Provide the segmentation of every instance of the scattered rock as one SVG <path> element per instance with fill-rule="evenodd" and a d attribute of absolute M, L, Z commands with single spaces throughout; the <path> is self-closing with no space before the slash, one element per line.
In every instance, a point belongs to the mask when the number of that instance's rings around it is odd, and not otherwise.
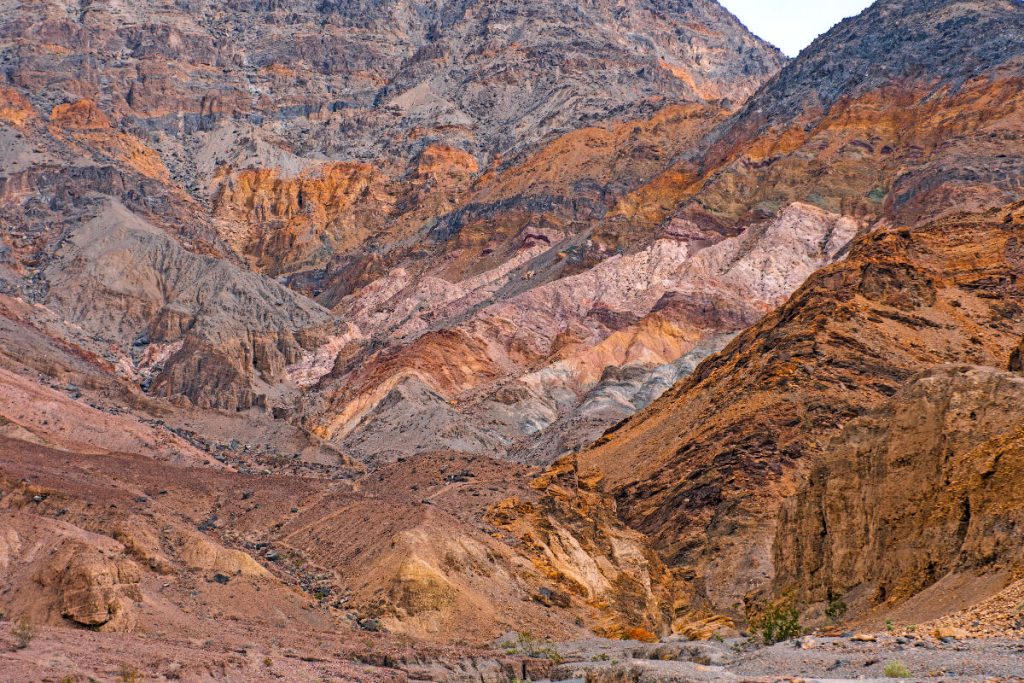
<path fill-rule="evenodd" d="M 545 587 L 541 587 L 533 597 L 534 600 L 548 607 L 553 607 L 568 608 L 571 604 L 571 600 L 569 595 L 561 590 Z"/>
<path fill-rule="evenodd" d="M 371 632 L 378 632 L 382 630 L 382 627 L 378 619 L 371 618 L 361 619 L 358 623 L 361 629 Z"/>

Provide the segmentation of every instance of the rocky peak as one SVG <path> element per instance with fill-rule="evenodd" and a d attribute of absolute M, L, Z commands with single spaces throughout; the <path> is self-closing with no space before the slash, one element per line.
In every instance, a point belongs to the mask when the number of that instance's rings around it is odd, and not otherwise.
<path fill-rule="evenodd" d="M 624 199 L 618 207 L 631 226 L 639 221 L 656 227 L 675 211 L 716 224 L 732 225 L 755 218 L 771 216 L 793 201 L 803 201 L 833 211 L 865 218 L 869 223 L 882 219 L 912 225 L 958 211 L 983 211 L 1019 200 L 1020 156 L 1006 152 L 1020 141 L 1024 61 L 1024 3 L 1006 1 L 881 1 L 824 34 L 762 87 L 744 106 L 705 138 L 703 144 L 678 159 L 673 168 Z"/>
<path fill-rule="evenodd" d="M 1016 0 L 880 0 L 857 16 L 846 19 L 817 39 L 777 75 L 744 109 L 744 115 L 762 115 L 769 119 L 779 120 L 816 109 L 826 111 L 840 99 L 854 97 L 890 82 L 902 81 L 931 83 L 957 88 L 966 81 L 998 67 L 1012 65 L 1019 71 L 1024 53 L 1024 4 Z"/>

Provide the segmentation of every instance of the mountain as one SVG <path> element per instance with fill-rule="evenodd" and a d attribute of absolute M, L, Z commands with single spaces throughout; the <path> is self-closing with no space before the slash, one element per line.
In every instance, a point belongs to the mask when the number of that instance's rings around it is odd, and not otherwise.
<path fill-rule="evenodd" d="M 773 546 L 791 537 L 778 529 L 780 503 L 793 494 L 821 458 L 833 458 L 829 442 L 850 421 L 878 408 L 920 373 L 942 365 L 962 363 L 1006 370 L 1012 350 L 1024 335 L 1018 302 L 1021 234 L 1018 203 L 1015 213 L 1002 208 L 980 216 L 945 218 L 914 230 L 881 228 L 855 241 L 844 261 L 817 272 L 784 305 L 735 339 L 722 353 L 708 360 L 644 411 L 603 436 L 594 449 L 580 454 L 578 468 L 591 480 L 600 479 L 628 525 L 648 534 L 670 564 L 693 576 L 691 611 L 706 609 L 739 619 L 770 586 L 777 571 Z M 791 584 L 800 586 L 811 577 L 802 575 Z"/>
<path fill-rule="evenodd" d="M 830 514 L 852 514 L 847 496 L 877 496 L 866 479 L 841 494 L 842 469 L 852 456 L 839 433 L 849 422 L 877 410 L 918 376 L 945 364 L 968 364 L 1006 370 L 1021 336 L 1019 154 L 1022 125 L 1018 105 L 1024 13 L 1020 3 L 920 2 L 880 2 L 821 37 L 709 137 L 699 162 L 719 164 L 703 178 L 678 189 L 691 193 L 669 212 L 673 219 L 722 226 L 766 209 L 762 196 L 779 206 L 812 193 L 816 202 L 868 222 L 869 230 L 850 245 L 843 260 L 814 274 L 785 304 L 750 328 L 642 412 L 615 427 L 577 459 L 581 474 L 614 498 L 625 524 L 649 535 L 669 564 L 687 577 L 678 615 L 682 622 L 709 612 L 741 620 L 792 589 L 821 608 L 824 596 L 851 591 L 861 612 L 894 604 L 961 567 L 944 562 L 933 565 L 929 579 L 895 596 L 872 574 L 827 575 L 835 554 L 864 551 L 845 526 L 822 521 Z M 780 528 L 780 505 L 805 485 L 818 502 L 786 507 L 786 526 Z M 873 539 L 887 531 L 885 519 L 868 516 L 862 528 Z M 940 448 L 943 432 L 924 428 L 920 448 Z M 886 190 L 872 208 L 868 190 L 873 184 Z M 910 566 L 892 572 L 891 581 L 909 581 Z M 984 37 L 996 26 L 1000 37 L 991 51 Z M 877 553 L 894 553 L 892 538 L 885 536 Z M 861 593 L 875 579 L 883 586 L 870 596 Z M 821 536 L 793 538 L 798 526 Z M 1006 405 L 1003 425 L 1020 418 Z M 922 486 L 942 487 L 933 477 Z"/>
<path fill-rule="evenodd" d="M 1006 152 L 1020 144 L 1021 11 L 1018 2 L 960 2 L 878 1 L 858 17 L 847 19 L 816 40 L 706 140 L 700 151 L 685 156 L 669 171 L 620 201 L 621 229 L 612 221 L 605 239 L 613 239 L 620 231 L 635 232 L 637 223 L 653 227 L 673 212 L 715 224 L 729 225 L 761 215 L 770 215 L 794 200 L 873 221 L 882 219 L 909 225 L 956 211 L 981 210 L 1013 201 L 1020 190 L 1013 181 L 1021 175 L 1018 156 Z"/>
<path fill-rule="evenodd" d="M 361 366 L 377 364 L 376 354 L 417 355 L 411 347 L 424 332 L 454 334 L 465 316 L 549 281 L 587 269 L 615 254 L 587 250 L 587 228 L 623 194 L 657 171 L 776 72 L 783 59 L 714 2 L 543 3 L 401 2 L 347 3 L 204 3 L 43 5 L 31 13 L 6 6 L 5 217 L 14 228 L 5 240 L 4 290 L 42 305 L 73 326 L 52 332 L 106 359 L 150 394 L 202 408 L 273 411 L 330 436 L 334 430 L 304 412 L 347 409 L 333 387 L 314 386 L 330 371 L 338 352 Z M 416 394 L 439 436 L 448 428 L 442 405 L 463 397 L 429 376 Z M 109 257 L 113 249 L 124 264 L 154 264 L 132 282 L 92 262 Z M 462 302 L 424 300 L 407 282 L 465 293 Z M 375 305 L 406 312 L 409 322 L 367 320 L 359 311 Z M 480 437 L 468 450 L 503 452 L 509 438 Z M 120 236 L 101 249 L 91 238 L 110 229 Z M 216 269 L 216 284 L 196 282 Z"/>
<path fill-rule="evenodd" d="M 772 230 L 705 234 L 689 225 L 627 254 L 590 245 L 590 229 L 616 202 L 701 138 L 778 70 L 784 59 L 714 2 L 479 3 L 379 1 L 354 3 L 190 2 L 3 4 L 4 85 L 0 89 L 0 214 L 0 363 L 6 390 L 0 404 L 4 459 L 4 575 L 17 587 L 4 606 L 41 623 L 184 638 L 199 620 L 228 613 L 271 634 L 296 619 L 308 633 L 381 629 L 447 643 L 475 623 L 474 644 L 516 629 L 573 638 L 588 624 L 607 633 L 658 631 L 668 588 L 665 566 L 604 508 L 606 540 L 648 558 L 609 563 L 590 600 L 550 591 L 550 579 L 490 517 L 489 508 L 516 492 L 522 505 L 538 502 L 524 466 L 473 458 L 475 454 L 546 463 L 649 401 L 836 255 L 856 224 L 808 207 L 793 208 Z M 623 581 L 643 587 L 630 603 L 609 603 Z M 555 422 L 543 454 L 527 453 L 539 430 Z M 257 600 L 250 593 L 263 592 L 278 621 L 262 621 Z M 44 537 L 54 552 L 32 554 L 25 538 Z M 640 268 L 648 274 L 643 288 L 630 278 Z M 280 476 L 266 494 L 255 482 Z M 755 277 L 762 266 L 775 271 L 767 282 Z"/>
<path fill-rule="evenodd" d="M 481 681 L 761 680 L 877 676 L 896 658 L 915 670 L 1006 676 L 1019 669 L 1021 356 L 1024 351 L 1023 4 L 1004 0 L 880 0 L 787 62 L 712 0 L 497 0 L 112 1 L 0 3 L 0 385 L 0 613 L 0 669 L 19 679 Z M 817 636 L 762 649 L 762 618 L 790 614 Z"/>

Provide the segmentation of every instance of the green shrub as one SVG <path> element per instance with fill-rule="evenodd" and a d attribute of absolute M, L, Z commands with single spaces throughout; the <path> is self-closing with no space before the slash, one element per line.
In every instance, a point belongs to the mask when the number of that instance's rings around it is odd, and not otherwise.
<path fill-rule="evenodd" d="M 124 683 L 136 683 L 142 680 L 143 676 L 137 668 L 128 664 L 123 664 L 119 671 L 118 680 Z"/>
<path fill-rule="evenodd" d="M 546 658 L 551 660 L 556 664 L 561 663 L 562 657 L 555 649 L 545 642 L 536 640 L 529 632 L 519 632 L 515 641 L 506 642 L 501 645 L 507 654 L 517 654 L 537 658 Z"/>
<path fill-rule="evenodd" d="M 891 661 L 885 665 L 883 671 L 885 676 L 889 678 L 909 678 L 911 674 L 907 667 L 900 662 L 896 661 Z"/>
<path fill-rule="evenodd" d="M 840 622 L 845 616 L 848 609 L 847 605 L 844 601 L 841 593 L 834 594 L 829 590 L 828 602 L 825 611 L 825 616 L 834 624 Z"/>
<path fill-rule="evenodd" d="M 799 612 L 791 599 L 785 598 L 769 604 L 762 614 L 752 622 L 753 629 L 759 633 L 766 644 L 770 645 L 797 637 L 802 634 L 803 628 L 799 622 Z"/>
<path fill-rule="evenodd" d="M 16 640 L 18 649 L 22 649 L 26 648 L 35 636 L 35 630 L 33 624 L 25 617 L 21 617 L 15 624 L 11 632 Z"/>

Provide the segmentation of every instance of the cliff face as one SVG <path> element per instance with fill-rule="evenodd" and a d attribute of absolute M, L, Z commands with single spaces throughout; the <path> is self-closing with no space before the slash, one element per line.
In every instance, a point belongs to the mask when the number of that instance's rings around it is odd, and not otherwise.
<path fill-rule="evenodd" d="M 776 584 L 780 590 L 795 589 L 806 605 L 822 606 L 831 597 L 840 596 L 855 611 L 896 606 L 923 590 L 962 575 L 1003 573 L 1007 579 L 1020 570 L 1021 503 L 1018 491 L 1021 473 L 1021 377 L 991 367 L 941 366 L 915 378 L 879 408 L 849 424 L 825 449 L 827 455 L 810 471 L 807 484 L 783 506 L 775 543 Z M 931 618 L 950 606 L 933 600 Z"/>

